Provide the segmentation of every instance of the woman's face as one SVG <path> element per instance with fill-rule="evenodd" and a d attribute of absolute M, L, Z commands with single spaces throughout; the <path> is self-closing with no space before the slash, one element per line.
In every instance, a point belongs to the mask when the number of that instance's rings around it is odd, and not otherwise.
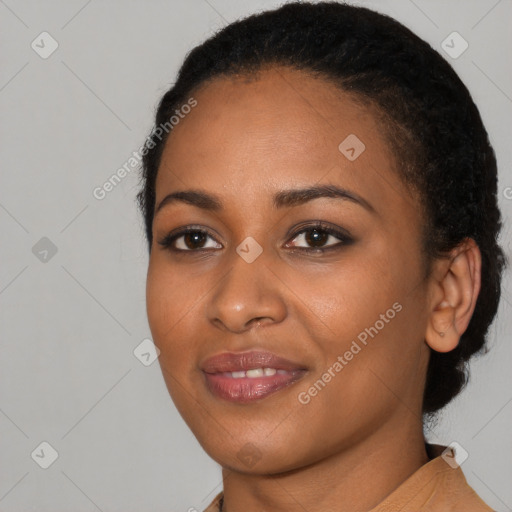
<path fill-rule="evenodd" d="M 396 174 L 394 157 L 373 114 L 329 83 L 294 70 L 275 68 L 261 72 L 257 78 L 219 78 L 201 87 L 193 96 L 198 104 L 174 127 L 164 151 L 156 182 L 156 210 L 147 284 L 148 319 L 166 384 L 177 408 L 206 451 L 223 466 L 242 472 L 275 473 L 307 465 L 361 443 L 381 443 L 421 425 L 421 401 L 429 350 L 424 341 L 427 320 L 427 283 L 421 257 L 421 215 L 417 199 L 406 189 Z M 176 233 L 188 226 L 192 226 L 190 233 Z"/>

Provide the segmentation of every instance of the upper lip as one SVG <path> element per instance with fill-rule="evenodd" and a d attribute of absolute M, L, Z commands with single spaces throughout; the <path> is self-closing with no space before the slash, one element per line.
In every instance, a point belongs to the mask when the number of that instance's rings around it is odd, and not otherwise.
<path fill-rule="evenodd" d="M 288 371 L 305 370 L 304 366 L 266 351 L 249 351 L 236 353 L 226 352 L 210 357 L 202 364 L 201 369 L 207 373 L 215 373 L 241 371 L 246 371 L 259 368 L 274 368 Z"/>

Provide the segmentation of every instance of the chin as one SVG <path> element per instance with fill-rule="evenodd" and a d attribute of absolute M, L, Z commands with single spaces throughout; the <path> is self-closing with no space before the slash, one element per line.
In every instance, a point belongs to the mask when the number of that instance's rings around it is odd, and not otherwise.
<path fill-rule="evenodd" d="M 212 431 L 197 433 L 193 430 L 195 436 L 207 454 L 222 467 L 235 472 L 254 475 L 266 475 L 279 474 L 295 470 L 315 462 L 314 457 L 297 448 L 305 449 L 305 444 L 299 439 L 284 436 L 276 437 L 270 442 L 266 433 L 259 438 L 250 430 L 239 436 L 230 437 L 226 432 L 219 444 L 213 442 L 220 434 L 218 430 L 212 435 Z"/>
<path fill-rule="evenodd" d="M 262 453 L 261 450 L 254 449 L 247 445 L 237 452 L 228 454 L 224 451 L 216 456 L 216 451 L 207 452 L 209 456 L 224 468 L 234 472 L 252 475 L 277 475 L 295 470 L 307 465 L 298 460 L 287 460 L 282 458 L 277 454 L 270 452 Z"/>

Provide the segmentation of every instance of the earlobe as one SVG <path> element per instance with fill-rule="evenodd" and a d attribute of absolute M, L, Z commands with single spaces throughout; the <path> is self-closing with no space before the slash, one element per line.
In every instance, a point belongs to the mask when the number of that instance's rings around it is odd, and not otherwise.
<path fill-rule="evenodd" d="M 446 301 L 441 302 L 432 313 L 431 318 L 427 327 L 427 331 L 425 339 L 430 348 L 438 352 L 448 352 L 456 348 L 459 342 L 461 333 L 459 334 L 455 327 L 455 309 L 453 305 Z"/>
<path fill-rule="evenodd" d="M 425 336 L 426 343 L 434 350 L 440 352 L 448 352 L 456 348 L 472 317 L 480 289 L 481 283 L 481 253 L 474 239 L 467 239 L 453 250 L 448 259 L 439 260 L 436 273 L 433 273 L 432 284 L 434 291 L 431 295 L 430 310 L 430 315 Z"/>

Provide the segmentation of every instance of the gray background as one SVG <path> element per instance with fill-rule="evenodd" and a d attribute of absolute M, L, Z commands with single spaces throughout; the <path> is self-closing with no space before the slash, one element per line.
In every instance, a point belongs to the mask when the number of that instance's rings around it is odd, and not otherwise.
<path fill-rule="evenodd" d="M 102 185 L 140 147 L 150 128 L 156 103 L 172 81 L 184 54 L 216 29 L 241 16 L 280 4 L 276 1 L 222 0 L 124 1 L 0 1 L 0 31 L 2 62 L 0 71 L 1 159 L 0 217 L 1 234 L 0 299 L 0 511 L 173 511 L 202 510 L 221 488 L 220 468 L 204 453 L 179 416 L 168 395 L 157 362 L 147 367 L 132 352 L 150 334 L 145 309 L 145 275 L 148 261 L 141 220 L 134 204 L 139 178 L 134 170 L 101 201 L 92 196 L 94 188 Z M 502 243 L 510 255 L 512 194 L 511 154 L 512 72 L 510 64 L 512 1 L 390 0 L 361 3 L 396 17 L 429 42 L 450 61 L 469 88 L 479 106 L 498 158 L 500 169 L 500 201 L 506 224 Z M 499 315 L 491 330 L 491 353 L 473 363 L 471 385 L 445 412 L 428 439 L 446 444 L 456 440 L 470 454 L 462 467 L 470 484 L 497 511 L 512 510 L 512 441 L 510 435 L 512 421 L 510 276 L 507 272 Z M 441 43 L 456 30 L 470 45 L 457 59 L 445 55 Z M 60 45 L 53 54 L 44 60 L 30 46 L 46 30 Z M 42 469 L 31 456 L 44 440 L 58 452 L 58 457 L 48 469 Z M 50 247 L 46 236 L 57 249 L 56 254 L 40 252 Z"/>

